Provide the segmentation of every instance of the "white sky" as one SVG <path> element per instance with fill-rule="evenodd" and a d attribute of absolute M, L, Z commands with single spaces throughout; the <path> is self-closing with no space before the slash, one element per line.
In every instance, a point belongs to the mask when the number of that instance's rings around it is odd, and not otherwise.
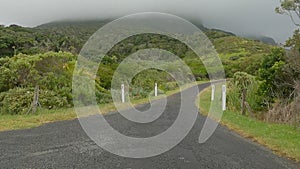
<path fill-rule="evenodd" d="M 211 28 L 216 28 L 232 32 L 238 34 L 252 34 L 269 36 L 280 42 L 284 42 L 292 33 L 296 28 L 291 22 L 288 16 L 283 16 L 276 14 L 274 10 L 279 4 L 279 0 L 0 0 L 0 24 L 18 24 L 24 26 L 34 26 L 52 21 L 67 19 L 86 18 L 103 18 L 119 16 L 140 12 L 150 11 L 171 13 L 180 16 L 190 15 L 203 21 L 204 25 Z"/>

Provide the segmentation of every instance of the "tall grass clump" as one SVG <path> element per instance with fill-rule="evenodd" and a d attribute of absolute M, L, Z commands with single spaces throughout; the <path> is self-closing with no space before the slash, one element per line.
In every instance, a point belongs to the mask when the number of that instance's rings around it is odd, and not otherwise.
<path fill-rule="evenodd" d="M 246 109 L 249 115 L 250 111 L 251 111 L 257 114 L 258 116 L 257 112 L 261 111 L 262 109 L 261 103 L 263 99 L 258 93 L 259 87 L 259 81 L 255 79 L 256 78 L 252 76 L 243 72 L 238 72 L 233 76 L 235 77 L 239 76 L 243 76 L 243 78 L 233 78 L 233 79 L 229 81 L 227 99 L 228 108 L 233 111 L 238 112 L 238 111 L 242 111 L 242 93 L 244 89 L 246 94 L 245 100 L 246 102 L 249 106 L 250 107 Z M 246 81 L 246 78 L 248 82 L 246 83 L 240 81 Z"/>

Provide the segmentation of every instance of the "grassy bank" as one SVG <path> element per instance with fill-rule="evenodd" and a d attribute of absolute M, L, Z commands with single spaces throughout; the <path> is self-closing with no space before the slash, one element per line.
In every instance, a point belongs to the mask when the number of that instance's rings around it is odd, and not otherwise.
<path fill-rule="evenodd" d="M 22 129 L 37 127 L 44 124 L 57 121 L 70 120 L 77 118 L 77 116 L 73 108 L 67 108 L 63 109 L 50 110 L 44 109 L 39 109 L 37 113 L 36 114 L 24 115 L 0 115 L 0 131 L 4 131 Z M 109 103 L 104 105 L 99 105 L 103 114 L 115 111 L 116 110 L 113 103 Z M 134 100 L 132 101 L 133 105 L 143 104 L 149 102 L 149 98 L 144 98 L 146 99 Z M 169 96 L 179 92 L 181 90 L 178 89 L 174 90 L 165 92 L 167 96 Z M 196 84 L 190 84 L 185 86 L 184 85 L 183 89 L 188 88 Z M 197 82 L 197 84 L 201 84 L 206 82 L 208 81 L 200 81 L 202 82 Z M 160 99 L 160 96 L 158 96 L 158 97 L 154 99 Z"/>
<path fill-rule="evenodd" d="M 221 122 L 222 124 L 232 130 L 233 130 L 241 135 L 269 148 L 275 153 L 281 156 L 284 156 L 297 161 L 300 162 L 300 131 L 296 129 L 292 126 L 283 124 L 273 124 L 260 121 L 253 119 L 249 117 L 243 116 L 238 112 L 226 111 L 223 115 Z M 211 94 L 211 90 L 212 89 L 208 88 L 200 94 L 200 103 L 199 103 L 202 114 L 207 115 L 210 105 Z"/>

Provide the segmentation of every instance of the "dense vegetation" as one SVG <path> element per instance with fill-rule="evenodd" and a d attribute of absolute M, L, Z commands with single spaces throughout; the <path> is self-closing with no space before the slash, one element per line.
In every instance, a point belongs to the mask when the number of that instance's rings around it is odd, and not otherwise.
<path fill-rule="evenodd" d="M 244 103 L 249 104 L 251 108 L 257 111 L 263 112 L 254 114 L 260 119 L 271 122 L 285 123 L 292 124 L 299 127 L 300 123 L 300 115 L 299 111 L 300 99 L 300 71 L 299 67 L 300 63 L 300 59 L 299 55 L 300 51 L 300 32 L 298 28 L 294 33 L 292 37 L 287 40 L 285 44 L 286 50 L 282 48 L 275 48 L 268 54 L 263 57 L 262 61 L 258 64 L 256 78 L 251 78 L 251 83 L 245 87 L 243 91 L 239 90 L 239 85 L 240 81 L 246 81 L 245 77 L 252 77 L 246 73 L 240 72 L 235 73 L 234 77 L 243 74 L 243 78 L 234 78 L 230 85 L 230 89 L 229 100 L 230 110 L 241 110 L 243 114 L 245 111 L 243 107 Z M 299 29 L 300 25 L 299 21 L 300 17 L 300 1 L 298 0 L 293 1 L 289 0 L 282 0 L 280 6 L 275 9 L 276 12 L 280 14 L 285 14 L 289 16 L 293 22 Z M 248 96 L 244 102 L 243 100 L 241 106 L 238 105 L 240 98 L 245 98 L 247 93 Z M 251 116 L 251 110 L 248 110 L 248 111 Z"/>
<path fill-rule="evenodd" d="M 77 55 L 84 44 L 93 33 L 108 21 L 84 21 L 80 22 L 60 22 L 47 24 L 34 28 L 26 28 L 15 25 L 7 27 L 0 27 L 0 64 L 1 80 L 0 87 L 1 97 L 0 112 L 3 114 L 19 114 L 26 113 L 32 101 L 35 86 L 40 86 L 40 103 L 42 107 L 50 109 L 62 107 L 68 107 L 72 105 L 71 88 L 71 83 L 73 70 Z M 104 58 L 99 66 L 98 75 L 96 79 L 96 94 L 98 103 L 106 103 L 111 101 L 110 91 L 111 85 L 111 80 L 115 70 L 125 57 L 142 49 L 155 48 L 164 49 L 173 53 L 183 59 L 191 69 L 197 80 L 202 80 L 208 78 L 207 72 L 202 63 L 194 53 L 184 44 L 175 39 L 160 35 L 150 34 L 144 34 L 131 37 L 114 46 L 108 54 Z M 206 34 L 215 46 L 225 67 L 225 70 L 228 77 L 232 77 L 235 72 L 244 71 L 254 75 L 258 74 L 258 65 L 262 60 L 264 55 L 268 54 L 271 50 L 272 46 L 266 44 L 255 40 L 251 40 L 235 36 L 235 35 L 224 31 L 204 29 Z M 174 89 L 178 86 L 170 76 L 162 71 L 153 69 L 142 72 L 132 81 L 131 98 L 142 98 L 148 96 L 152 90 L 154 82 L 160 82 L 159 88 L 162 92 Z"/>
<path fill-rule="evenodd" d="M 4 58 L 0 59 L 0 65 L 1 79 L 0 87 L 1 113 L 17 114 L 22 113 L 26 113 L 28 110 L 32 101 L 34 89 L 36 85 L 40 86 L 40 104 L 44 107 L 49 109 L 63 107 L 70 107 L 72 103 L 72 96 L 71 92 L 73 71 L 76 59 L 76 56 L 70 53 L 58 52 L 60 53 L 50 52 L 49 53 L 33 55 L 28 55 L 20 54 L 11 58 Z"/>

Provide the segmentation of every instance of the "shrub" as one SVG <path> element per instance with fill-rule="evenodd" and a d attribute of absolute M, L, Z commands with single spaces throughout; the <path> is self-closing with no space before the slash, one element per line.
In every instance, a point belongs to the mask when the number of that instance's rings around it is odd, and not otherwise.
<path fill-rule="evenodd" d="M 33 97 L 33 88 L 26 88 L 28 89 L 22 88 L 13 88 L 15 89 L 10 89 L 9 91 L 0 94 L 0 99 L 1 103 L 0 108 L 1 106 L 0 113 L 3 114 L 23 114 L 27 112 L 30 107 Z"/>
<path fill-rule="evenodd" d="M 23 114 L 27 113 L 32 104 L 34 93 L 34 88 L 13 88 L 15 89 L 10 89 L 9 91 L 4 93 L 4 92 L 0 94 L 0 103 L 1 101 L 0 108 L 0 113 L 3 114 Z M 69 107 L 73 104 L 72 103 L 68 101 L 67 97 L 56 92 L 49 90 L 45 90 L 41 89 L 39 93 L 39 101 L 41 108 L 52 109 L 65 107 Z"/>
<path fill-rule="evenodd" d="M 246 98 L 246 102 L 248 103 L 252 110 L 257 111 L 261 111 L 262 109 L 262 103 L 263 97 L 258 94 L 259 85 L 259 81 L 258 81 L 252 76 L 246 73 L 242 72 L 239 72 L 235 73 L 234 78 L 229 84 L 229 88 L 227 97 L 228 101 L 228 105 L 229 109 L 236 111 L 240 111 L 241 109 L 241 101 L 242 89 L 244 89 L 247 91 Z"/>

